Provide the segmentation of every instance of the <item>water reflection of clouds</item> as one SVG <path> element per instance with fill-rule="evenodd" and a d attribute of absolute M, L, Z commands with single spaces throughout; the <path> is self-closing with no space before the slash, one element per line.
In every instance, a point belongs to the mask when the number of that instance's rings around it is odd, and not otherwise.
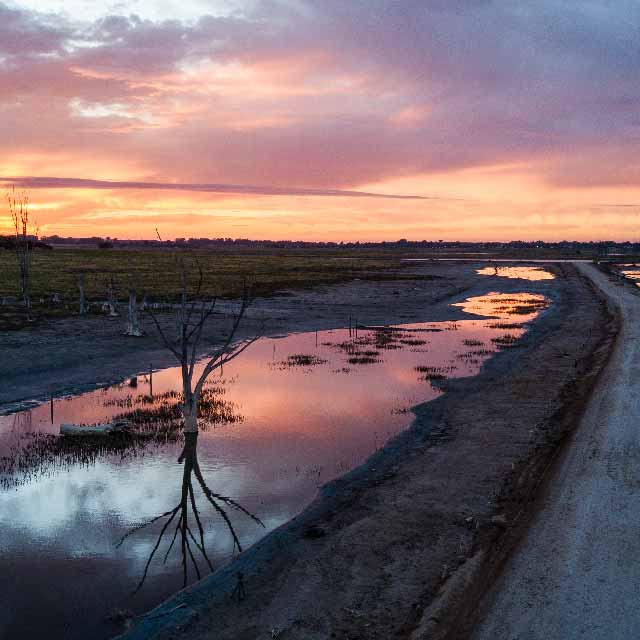
<path fill-rule="evenodd" d="M 359 464 L 389 438 L 408 426 L 412 418 L 397 411 L 436 397 L 439 391 L 422 378 L 416 367 L 445 368 L 452 377 L 475 375 L 488 354 L 498 347 L 490 340 L 508 334 L 519 336 L 525 329 L 496 327 L 495 316 L 518 324 L 534 317 L 545 299 L 527 294 L 507 294 L 512 301 L 520 295 L 517 304 L 538 306 L 529 313 L 512 316 L 498 293 L 481 300 L 472 298 L 463 309 L 489 318 L 407 325 L 405 329 L 444 329 L 436 332 L 405 332 L 404 339 L 428 341 L 425 345 L 402 344 L 400 349 L 377 349 L 375 334 L 361 329 L 357 335 L 369 343 L 358 348 L 379 351 L 382 362 L 360 366 L 347 363 L 349 355 L 336 345 L 354 338 L 345 329 L 318 333 L 318 347 L 314 333 L 260 341 L 211 382 L 224 388 L 224 400 L 236 403 L 243 422 L 216 426 L 199 435 L 198 454 L 201 470 L 211 488 L 233 498 L 262 519 L 268 531 L 292 518 L 313 498 L 319 485 Z M 122 459 L 115 455 L 104 455 L 89 464 L 72 463 L 53 467 L 48 474 L 18 484 L 13 490 L 0 493 L 0 547 L 18 558 L 35 554 L 44 557 L 101 558 L 112 566 L 126 567 L 125 573 L 135 581 L 157 538 L 157 528 L 145 529 L 116 551 L 113 544 L 127 529 L 162 513 L 180 498 L 183 466 L 176 462 L 182 443 L 169 443 L 150 450 L 143 458 Z M 102 422 L 123 411 L 121 403 L 129 397 L 148 393 L 148 382 L 142 377 L 134 390 L 125 385 L 56 402 L 51 425 L 48 406 L 38 407 L 18 418 L 0 417 L 0 433 L 20 432 L 21 427 L 57 433 L 60 421 Z M 228 559 L 232 546 L 218 516 L 203 507 L 207 546 L 216 564 Z M 276 360 L 282 361 L 292 354 L 311 354 L 328 362 L 310 367 L 272 367 L 275 344 Z M 179 387 L 179 370 L 171 369 L 154 373 L 154 393 L 161 394 Z M 244 518 L 233 518 L 243 545 L 249 545 L 265 533 Z M 467 360 L 463 356 L 475 348 L 464 344 L 465 340 L 481 341 L 487 353 Z M 167 567 L 153 566 L 149 576 L 175 575 L 176 564 Z M 86 605 L 99 611 L 100 603 Z"/>
<path fill-rule="evenodd" d="M 551 280 L 555 278 L 553 274 L 539 267 L 533 266 L 503 266 L 496 264 L 497 265 L 485 267 L 476 271 L 479 275 L 490 275 L 516 279 L 521 279 L 531 281 Z"/>
<path fill-rule="evenodd" d="M 487 317 L 494 317 L 507 320 L 514 324 L 527 322 L 531 320 L 544 308 L 549 305 L 547 299 L 543 294 L 521 293 L 509 293 L 491 292 L 485 295 L 468 298 L 464 301 L 453 305 L 461 307 L 464 312 Z M 491 323 L 486 328 L 492 329 Z"/>
<path fill-rule="evenodd" d="M 637 265 L 633 264 L 619 266 L 627 267 L 620 272 L 627 278 L 635 282 L 636 286 L 640 286 L 640 268 L 637 268 Z M 636 267 L 634 268 L 627 268 L 629 267 Z"/>
<path fill-rule="evenodd" d="M 0 494 L 0 511 L 3 515 L 2 548 L 7 553 L 23 553 L 26 546 L 33 553 L 49 553 L 54 548 L 70 557 L 126 555 L 130 559 L 145 560 L 156 541 L 157 531 L 151 531 L 118 551 L 114 552 L 114 541 L 132 524 L 151 519 L 166 509 L 166 505 L 179 499 L 183 467 L 173 460 L 173 473 L 163 464 L 137 465 L 135 461 L 120 466 L 99 462 L 92 467 L 91 477 L 87 478 L 86 469 L 73 467 L 62 476 L 45 478 L 37 483 L 24 483 L 11 492 Z M 260 482 L 264 495 L 285 496 L 285 485 L 290 489 L 291 479 L 275 476 L 268 482 L 216 464 L 216 469 L 202 468 L 211 487 L 224 487 L 225 493 L 241 497 L 250 502 L 256 482 Z M 289 519 L 299 510 L 299 504 L 278 500 L 274 510 L 264 521 L 269 526 L 276 526 Z M 219 519 L 211 512 L 203 518 L 210 528 L 207 539 L 214 556 L 229 552 L 229 541 L 210 527 Z M 240 536 L 250 543 L 255 536 L 255 528 L 246 528 L 239 522 Z"/>

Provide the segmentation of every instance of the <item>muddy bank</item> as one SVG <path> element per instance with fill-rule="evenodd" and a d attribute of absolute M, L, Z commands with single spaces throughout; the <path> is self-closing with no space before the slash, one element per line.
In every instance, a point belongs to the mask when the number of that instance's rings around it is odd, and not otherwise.
<path fill-rule="evenodd" d="M 320 496 L 301 515 L 263 539 L 233 563 L 179 594 L 138 621 L 126 638 L 168 638 L 172 637 L 237 639 L 274 638 L 463 638 L 472 626 L 477 600 L 488 586 L 528 518 L 538 484 L 566 434 L 571 430 L 597 373 L 607 355 L 615 327 L 602 300 L 570 264 L 556 267 L 559 277 L 550 290 L 556 302 L 536 323 L 519 346 L 496 355 L 477 378 L 446 382 L 447 393 L 433 402 L 417 407 L 414 426 L 393 440 L 365 465 L 323 488 Z M 238 572 L 242 573 L 246 599 L 237 599 Z M 487 278 L 487 283 L 470 285 L 496 291 L 498 278 Z M 502 279 L 501 288 L 512 286 L 507 279 Z"/>
<path fill-rule="evenodd" d="M 150 318 L 145 319 L 146 337 L 130 338 L 122 335 L 127 318 L 77 317 L 52 322 L 29 330 L 0 333 L 0 378 L 3 382 L 0 391 L 0 412 L 16 411 L 22 402 L 88 390 L 121 380 L 137 372 L 147 372 L 150 366 L 160 368 L 177 364 L 170 353 L 159 345 Z M 300 291 L 290 291 L 274 297 L 255 300 L 242 327 L 243 335 L 254 335 L 260 326 L 265 336 L 292 332 L 322 330 L 348 326 L 349 321 L 367 324 L 394 324 L 418 321 L 443 319 L 452 315 L 445 305 L 433 306 L 467 292 L 484 293 L 496 287 L 496 278 L 479 277 L 474 270 L 485 263 L 446 264 L 431 263 L 417 265 L 413 270 L 416 280 L 385 281 L 355 280 L 351 283 Z M 201 343 L 211 348 L 219 344 L 229 321 L 222 315 L 208 326 L 208 334 Z M 522 282 L 500 278 L 499 289 L 506 291 L 522 288 Z M 229 312 L 235 305 L 223 301 L 220 305 L 221 312 Z M 171 319 L 167 316 L 164 320 L 170 336 Z M 406 278 L 407 270 L 403 270 L 401 275 Z"/>

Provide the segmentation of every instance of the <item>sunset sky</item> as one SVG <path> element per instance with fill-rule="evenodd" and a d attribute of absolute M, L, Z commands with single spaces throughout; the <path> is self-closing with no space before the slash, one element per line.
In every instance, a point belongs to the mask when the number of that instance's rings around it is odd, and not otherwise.
<path fill-rule="evenodd" d="M 153 238 L 157 226 L 164 238 L 210 236 L 319 240 L 446 239 L 477 240 L 544 239 L 640 239 L 640 3 L 636 0 L 538 0 L 531 2 L 476 0 L 126 0 L 117 3 L 82 0 L 0 0 L 0 187 L 16 184 L 28 189 L 41 234 Z M 0 233 L 9 231 L 8 211 L 0 211 Z"/>

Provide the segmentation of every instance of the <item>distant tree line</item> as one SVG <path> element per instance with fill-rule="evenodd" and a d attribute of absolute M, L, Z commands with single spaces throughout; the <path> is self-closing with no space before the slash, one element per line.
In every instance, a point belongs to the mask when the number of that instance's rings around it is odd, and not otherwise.
<path fill-rule="evenodd" d="M 54 235 L 41 238 L 50 245 L 89 246 L 107 249 L 120 247 L 141 248 L 233 248 L 244 247 L 256 249 L 368 249 L 444 250 L 464 252 L 536 250 L 548 250 L 571 254 L 596 254 L 635 253 L 640 252 L 640 243 L 636 242 L 591 241 L 587 242 L 566 240 L 555 242 L 542 241 L 476 242 L 433 240 L 415 240 L 401 239 L 393 241 L 368 242 L 364 241 L 330 242 L 316 242 L 296 240 L 254 240 L 246 238 L 219 237 L 215 238 L 177 238 L 173 240 L 136 240 L 105 237 L 64 237 Z M 3 240 L 0 236 L 0 248 Z"/>
<path fill-rule="evenodd" d="M 16 250 L 17 242 L 16 238 L 13 236 L 0 236 L 0 249 L 4 249 L 14 251 Z M 32 237 L 27 239 L 28 244 L 32 248 L 42 249 L 49 250 L 53 249 L 52 245 Z"/>

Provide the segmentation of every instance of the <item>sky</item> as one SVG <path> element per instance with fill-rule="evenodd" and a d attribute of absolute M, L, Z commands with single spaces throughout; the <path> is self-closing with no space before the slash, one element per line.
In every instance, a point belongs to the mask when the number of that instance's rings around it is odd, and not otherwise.
<path fill-rule="evenodd" d="M 154 238 L 156 227 L 163 237 L 236 237 L 315 240 L 510 240 L 515 239 L 640 240 L 640 2 L 636 0 L 537 0 L 533 2 L 478 0 L 127 0 L 112 2 L 75 0 L 0 0 L 0 190 L 14 184 L 27 190 L 42 235 Z M 0 233 L 11 231 L 7 208 L 0 210 Z"/>

